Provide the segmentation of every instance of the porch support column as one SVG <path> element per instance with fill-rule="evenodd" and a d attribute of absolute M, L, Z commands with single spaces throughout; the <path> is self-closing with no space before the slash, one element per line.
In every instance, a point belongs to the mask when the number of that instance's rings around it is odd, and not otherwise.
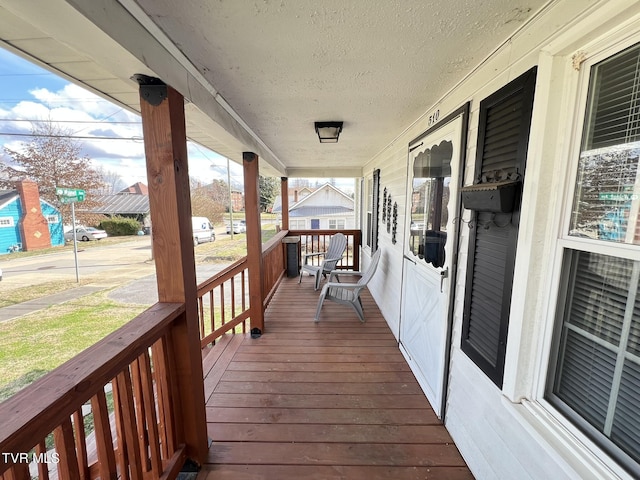
<path fill-rule="evenodd" d="M 249 286 L 251 329 L 252 336 L 260 336 L 264 330 L 264 308 L 263 304 L 264 296 L 262 285 L 263 270 L 261 233 L 258 155 L 252 152 L 243 152 L 243 164 L 245 199 L 246 238 L 247 246 L 247 260 L 249 272 Z"/>
<path fill-rule="evenodd" d="M 281 226 L 283 230 L 289 230 L 289 218 L 288 187 L 288 177 L 281 177 L 281 195 L 282 217 L 282 221 Z"/>
<path fill-rule="evenodd" d="M 207 437 L 202 363 L 197 308 L 197 296 L 195 264 L 192 237 L 190 191 L 187 158 L 186 133 L 183 96 L 160 80 L 137 74 L 134 78 L 140 83 L 140 102 L 143 127 L 152 229 L 152 238 L 155 261 L 159 302 L 176 302 L 185 304 L 185 314 L 176 321 L 171 332 L 173 355 L 176 363 L 177 379 L 178 410 L 174 414 L 177 420 L 178 432 L 187 448 L 186 455 L 200 465 L 205 461 L 207 453 Z"/>

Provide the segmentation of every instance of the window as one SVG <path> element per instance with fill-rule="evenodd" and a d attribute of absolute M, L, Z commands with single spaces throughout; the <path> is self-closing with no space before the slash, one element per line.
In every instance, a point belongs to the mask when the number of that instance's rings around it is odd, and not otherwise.
<path fill-rule="evenodd" d="M 304 230 L 306 227 L 305 219 L 291 219 L 290 217 L 289 224 L 289 228 L 292 230 Z"/>
<path fill-rule="evenodd" d="M 14 219 L 11 217 L 0 217 L 0 228 L 5 227 L 13 227 L 14 225 Z"/>
<path fill-rule="evenodd" d="M 639 245 L 638 215 L 640 184 L 638 161 L 640 154 L 640 47 L 636 46 L 592 66 L 591 70 L 584 126 L 571 213 L 567 230 L 571 248 L 565 248 L 560 297 L 552 357 L 546 396 L 555 406 L 628 469 L 637 472 L 640 461 L 640 312 L 640 255 L 622 244 Z M 606 243 L 608 247 L 604 255 L 602 246 Z"/>
<path fill-rule="evenodd" d="M 445 246 L 447 239 L 447 233 L 449 193 L 449 187 L 451 180 L 451 163 L 453 152 L 453 142 L 444 139 L 440 144 L 432 146 L 421 152 L 414 158 L 411 166 L 413 170 L 411 215 L 409 245 L 409 249 L 414 255 L 438 268 L 443 266 L 445 262 Z"/>
<path fill-rule="evenodd" d="M 345 228 L 345 219 L 329 219 L 328 222 L 329 229 L 335 229 L 344 230 Z"/>

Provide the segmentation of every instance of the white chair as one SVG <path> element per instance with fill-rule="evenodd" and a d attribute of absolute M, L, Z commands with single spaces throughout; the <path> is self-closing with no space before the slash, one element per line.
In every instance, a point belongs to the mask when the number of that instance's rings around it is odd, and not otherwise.
<path fill-rule="evenodd" d="M 304 255 L 304 260 L 300 272 L 299 279 L 299 283 L 301 283 L 303 272 L 307 272 L 310 276 L 314 276 L 315 280 L 315 291 L 320 287 L 321 275 L 324 277 L 336 268 L 337 262 L 341 260 L 347 245 L 347 239 L 343 233 L 336 233 L 331 238 L 326 252 L 309 253 Z M 310 259 L 320 256 L 324 257 L 319 265 L 313 265 L 309 263 Z"/>
<path fill-rule="evenodd" d="M 377 268 L 381 254 L 381 249 L 378 249 L 372 258 L 369 267 L 365 272 L 343 271 L 335 271 L 331 272 L 328 283 L 324 284 L 318 303 L 314 321 L 318 323 L 320 313 L 324 300 L 330 300 L 340 304 L 345 304 L 351 306 L 358 316 L 361 322 L 365 322 L 362 304 L 360 297 L 361 293 L 373 276 Z M 340 283 L 339 278 L 342 275 L 356 275 L 361 277 L 357 283 Z"/>

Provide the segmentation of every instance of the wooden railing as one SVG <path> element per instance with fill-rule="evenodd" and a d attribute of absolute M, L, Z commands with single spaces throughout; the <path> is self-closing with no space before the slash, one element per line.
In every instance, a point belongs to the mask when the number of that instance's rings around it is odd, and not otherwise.
<path fill-rule="evenodd" d="M 213 343 L 224 334 L 246 333 L 250 322 L 250 307 L 248 295 L 248 265 L 245 257 L 198 285 L 198 311 L 200 323 L 201 344 L 202 348 Z M 262 289 L 264 297 L 263 303 L 265 308 L 275 291 L 285 271 L 283 238 L 287 235 L 287 231 L 280 231 L 271 240 L 263 245 L 262 253 L 263 259 Z"/>
<path fill-rule="evenodd" d="M 315 230 L 310 229 L 306 230 L 290 230 L 288 234 L 291 236 L 300 236 L 301 240 L 301 254 L 326 251 L 331 237 L 338 232 L 343 233 L 347 238 L 347 248 L 343 258 L 337 265 L 337 269 L 349 269 L 358 270 L 360 266 L 360 262 L 361 230 Z M 316 265 L 321 259 L 316 257 L 312 260 Z"/>
<path fill-rule="evenodd" d="M 185 305 L 181 303 L 157 303 L 127 324 L 21 391 L 0 405 L 0 480 L 44 479 L 117 479 L 176 478 L 187 457 L 188 446 L 184 444 L 181 389 L 178 365 L 186 347 L 176 340 L 183 337 L 186 320 Z M 198 286 L 198 308 L 202 346 L 210 344 L 224 334 L 246 332 L 251 312 L 248 297 L 248 275 L 246 259 L 242 259 Z M 334 231 L 281 231 L 263 247 L 263 309 L 270 300 L 285 272 L 285 246 L 281 239 L 293 233 L 302 236 L 305 250 L 323 249 Z M 360 231 L 345 231 L 349 238 L 349 249 L 340 267 L 351 268 L 359 265 Z"/>
<path fill-rule="evenodd" d="M 58 478 L 58 468 L 62 479 L 110 479 L 175 478 L 186 460 L 185 447 L 180 441 L 179 422 L 175 417 L 179 411 L 180 393 L 175 385 L 177 376 L 172 331 L 184 320 L 185 312 L 184 304 L 158 303 L 116 331 L 18 393 L 0 405 L 0 478 L 5 480 Z"/>

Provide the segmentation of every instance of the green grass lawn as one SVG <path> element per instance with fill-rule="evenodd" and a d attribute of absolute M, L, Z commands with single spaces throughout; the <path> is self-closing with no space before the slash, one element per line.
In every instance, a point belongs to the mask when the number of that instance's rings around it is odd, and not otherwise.
<path fill-rule="evenodd" d="M 100 292 L 0 324 L 0 401 L 5 399 L 34 380 L 68 360 L 132 319 L 147 307 L 119 304 L 107 298 L 107 292 Z"/>
<path fill-rule="evenodd" d="M 0 402 L 19 390 L 76 355 L 132 319 L 147 307 L 121 304 L 108 299 L 106 290 L 58 305 L 0 324 Z M 234 261 L 246 256 L 246 234 L 236 234 L 232 241 L 230 235 L 219 235 L 216 241 L 195 246 L 196 262 L 217 261 Z M 79 285 L 74 282 L 56 282 L 32 287 L 13 290 L 4 295 L 0 307 L 55 293 Z M 263 225 L 263 243 L 275 235 L 276 229 L 274 225 Z"/>

